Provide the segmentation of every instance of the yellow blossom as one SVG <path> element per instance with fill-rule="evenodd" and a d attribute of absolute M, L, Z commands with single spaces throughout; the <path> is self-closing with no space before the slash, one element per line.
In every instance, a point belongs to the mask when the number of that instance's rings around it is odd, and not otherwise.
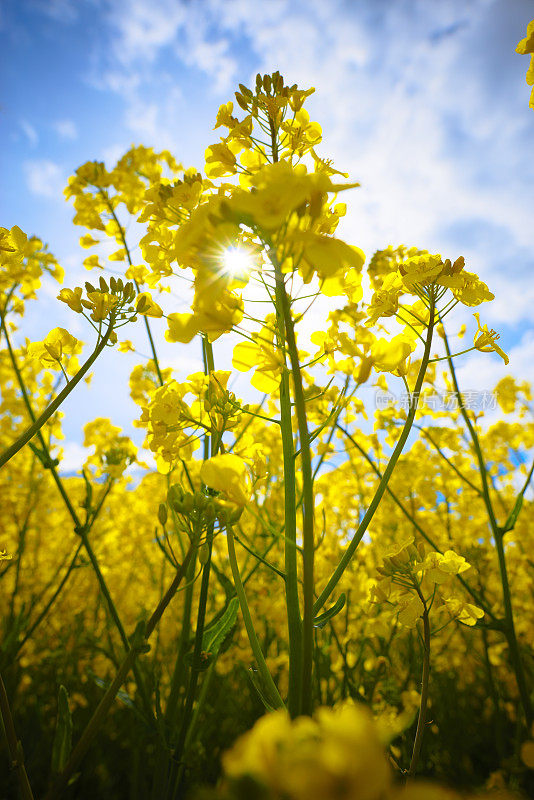
<path fill-rule="evenodd" d="M 250 483 L 246 463 L 236 455 L 230 454 L 221 454 L 211 458 L 203 463 L 200 472 L 201 479 L 207 486 L 223 493 L 227 499 L 239 506 L 243 506 L 248 503 L 250 494 Z"/>
<path fill-rule="evenodd" d="M 152 298 L 148 292 L 143 292 L 138 295 L 136 302 L 136 312 L 141 315 L 150 317 L 159 318 L 163 316 L 163 312 L 161 308 Z"/>
<path fill-rule="evenodd" d="M 82 344 L 64 328 L 56 328 L 49 332 L 42 342 L 31 343 L 28 348 L 28 357 L 38 360 L 43 367 L 58 369 L 64 355 L 70 355 L 79 354 L 82 349 Z"/>
<path fill-rule="evenodd" d="M 81 301 L 82 291 L 82 287 L 77 287 L 73 290 L 66 288 L 61 289 L 58 296 L 58 299 L 67 304 L 74 312 L 80 313 L 84 310 Z"/>
<path fill-rule="evenodd" d="M 475 348 L 483 352 L 496 352 L 504 361 L 506 365 L 509 363 L 509 359 L 505 352 L 495 343 L 501 337 L 493 329 L 489 330 L 486 324 L 481 325 L 480 320 L 480 316 L 478 313 L 474 313 L 478 327 L 475 334 L 474 343 Z"/>

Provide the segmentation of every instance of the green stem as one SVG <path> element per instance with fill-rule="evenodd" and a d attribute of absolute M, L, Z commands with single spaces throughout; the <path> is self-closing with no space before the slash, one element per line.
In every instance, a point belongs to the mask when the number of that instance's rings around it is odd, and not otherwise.
<path fill-rule="evenodd" d="M 104 198 L 110 212 L 118 228 L 123 246 L 126 252 L 128 262 L 131 268 L 133 263 L 128 245 L 127 244 L 125 231 L 116 214 L 115 210 L 112 205 L 108 195 L 101 188 L 100 193 Z M 146 315 L 143 315 L 144 322 L 154 363 L 160 385 L 163 386 L 164 382 L 159 363 L 149 323 Z M 140 286 L 134 278 L 134 282 L 138 295 L 140 292 Z"/>
<path fill-rule="evenodd" d="M 387 491 L 392 499 L 424 540 L 437 552 L 443 554 L 443 552 L 437 544 L 421 526 L 400 500 L 388 484 Z M 495 615 L 485 601 L 477 591 L 471 587 L 461 574 L 456 574 L 455 576 L 486 614 L 495 620 Z M 337 423 L 336 427 L 349 439 L 353 445 L 368 462 L 379 479 L 382 479 L 382 474 L 371 458 L 347 430 Z"/>
<path fill-rule="evenodd" d="M 299 713 L 310 715 L 312 710 L 312 689 L 314 634 L 313 620 L 315 615 L 313 610 L 314 598 L 314 555 L 315 551 L 314 530 L 314 496 L 311 451 L 303 386 L 298 351 L 288 295 L 285 289 L 281 267 L 275 261 L 275 269 L 277 288 L 277 299 L 282 305 L 285 333 L 293 380 L 295 408 L 299 433 L 303 488 L 302 495 L 303 563 L 303 602 L 301 674 L 300 687 Z"/>
<path fill-rule="evenodd" d="M 318 613 L 338 583 L 351 560 L 373 517 L 385 491 L 392 473 L 403 450 L 414 421 L 420 394 L 426 372 L 431 350 L 432 337 L 435 324 L 434 313 L 435 307 L 433 298 L 430 305 L 429 321 L 424 351 L 414 389 L 412 400 L 405 424 L 373 499 L 366 513 L 338 565 L 314 605 L 314 614 Z"/>
<path fill-rule="evenodd" d="M 73 751 L 57 781 L 48 792 L 44 800 L 56 800 L 69 785 L 70 779 L 77 769 L 86 753 L 100 726 L 107 715 L 119 690 L 135 662 L 137 655 L 143 651 L 143 643 L 135 643 L 129 650 L 117 673 L 115 678 L 106 691 Z M 188 568 L 195 547 L 192 543 L 185 557 L 173 580 L 146 625 L 144 633 L 144 642 L 148 641 L 150 637 L 178 588 Z"/>
<path fill-rule="evenodd" d="M 285 362 L 286 342 L 286 330 L 284 308 L 286 295 L 282 271 L 277 259 L 272 257 L 275 273 L 275 304 L 277 328 L 277 345 L 284 358 L 279 392 L 280 402 L 280 420 L 283 456 L 284 478 L 284 513 L 285 527 L 284 550 L 286 582 L 285 587 L 288 628 L 289 656 L 288 709 L 292 718 L 298 716 L 300 710 L 302 670 L 302 626 L 300 610 L 297 558 L 296 522 L 297 506 L 296 492 L 295 449 L 293 436 L 289 373 Z M 275 122 L 269 118 L 269 128 L 273 163 L 278 162 L 278 151 L 277 128 Z"/>
<path fill-rule="evenodd" d="M 509 580 L 504 549 L 503 534 L 500 530 L 495 536 L 495 542 L 498 558 L 500 574 L 502 584 L 505 622 L 505 631 L 522 705 L 528 730 L 530 730 L 534 719 L 534 712 L 527 683 L 516 633 Z"/>
<path fill-rule="evenodd" d="M 429 612 L 422 594 L 418 588 L 419 596 L 424 606 L 424 611 L 422 615 L 423 623 L 423 664 L 421 686 L 421 699 L 415 738 L 410 765 L 407 774 L 410 777 L 415 775 L 422 745 L 426 721 L 426 715 L 428 703 L 428 697 L 430 666 L 430 631 Z"/>
<path fill-rule="evenodd" d="M 180 730 L 177 742 L 172 753 L 171 767 L 166 796 L 173 800 L 178 796 L 184 773 L 184 763 L 183 758 L 186 739 L 193 712 L 193 708 L 201 669 L 201 656 L 208 596 L 214 529 L 214 524 L 210 523 L 206 531 L 207 559 L 203 567 L 199 597 L 192 663 Z M 207 337 L 203 337 L 203 356 L 205 368 L 205 373 L 208 379 L 214 370 L 214 361 L 213 348 Z M 216 455 L 219 447 L 218 437 L 213 433 L 205 437 L 205 458 Z"/>
<path fill-rule="evenodd" d="M 191 668 L 184 709 L 178 739 L 171 757 L 172 763 L 168 785 L 168 797 L 172 800 L 177 797 L 183 775 L 183 756 L 186 739 L 193 712 L 193 708 L 201 669 L 201 656 L 208 595 L 213 537 L 213 525 L 210 525 L 207 535 L 208 557 L 203 569 L 198 605 L 197 620 Z"/>
<path fill-rule="evenodd" d="M 235 587 L 249 640 L 258 668 L 262 682 L 269 704 L 276 709 L 285 708 L 284 704 L 268 668 L 256 634 L 240 575 L 236 554 L 232 528 L 228 525 L 227 535 L 228 554 Z"/>
<path fill-rule="evenodd" d="M 185 658 L 189 645 L 189 641 L 191 629 L 191 615 L 193 596 L 195 587 L 194 578 L 196 563 L 196 559 L 192 558 L 187 578 L 187 582 L 184 599 L 184 606 L 182 620 L 182 629 L 180 635 L 180 643 L 174 669 L 170 691 L 165 712 L 165 719 L 170 729 L 173 727 L 178 703 L 179 693 L 184 681 L 184 673 L 186 666 Z"/>
<path fill-rule="evenodd" d="M 92 565 L 102 593 L 105 597 L 108 609 L 121 638 L 125 650 L 129 650 L 129 642 L 114 602 L 112 598 L 94 552 L 89 542 L 88 535 L 103 505 L 108 491 L 104 492 L 97 508 L 93 514 L 92 519 L 83 524 L 72 504 L 67 494 L 56 466 L 50 455 L 49 447 L 39 427 L 36 432 L 48 468 L 71 518 L 74 524 L 74 530 L 80 537 Z M 4 316 L 2 318 L 2 326 L 6 339 L 11 362 L 29 415 L 34 425 L 38 423 L 31 404 L 27 390 L 10 341 Z M 140 694 L 148 717 L 152 716 L 151 706 L 141 673 L 135 663 L 134 672 Z M 110 327 L 105 336 L 111 331 Z"/>
<path fill-rule="evenodd" d="M 293 436 L 289 373 L 285 363 L 282 372 L 279 392 L 280 402 L 280 421 L 283 457 L 284 476 L 285 572 L 286 576 L 285 587 L 288 626 L 289 660 L 288 709 L 290 714 L 294 719 L 300 712 L 300 697 L 302 673 L 302 628 L 299 597 L 297 557 L 297 532 L 296 519 L 297 513 L 295 451 Z M 276 311 L 278 327 L 278 346 L 285 358 L 286 328 L 284 310 L 286 295 L 280 264 L 275 260 L 276 288 Z"/>
<path fill-rule="evenodd" d="M 77 373 L 42 413 L 11 446 L 6 449 L 0 456 L 0 468 L 6 464 L 23 446 L 27 444 L 46 423 L 68 396 L 89 370 L 106 345 L 113 328 L 113 321 L 112 321 L 96 348 Z M 2 326 L 7 337 L 7 330 L 5 324 L 4 318 L 2 318 Z"/>
<path fill-rule="evenodd" d="M 196 549 L 190 562 L 186 579 L 182 620 L 182 625 L 170 689 L 164 716 L 166 731 L 172 734 L 176 721 L 176 716 L 180 692 L 186 681 L 188 666 L 185 658 L 190 645 L 191 621 L 191 615 L 193 596 L 195 588 L 194 578 L 196 566 Z M 151 800 L 160 800 L 164 795 L 167 783 L 170 753 L 169 749 L 165 748 L 159 751 L 157 755 L 151 792 Z"/>
<path fill-rule="evenodd" d="M 529 730 L 534 719 L 534 711 L 527 683 L 515 627 L 511 595 L 503 541 L 506 530 L 498 525 L 493 508 L 489 491 L 488 473 L 477 432 L 466 410 L 457 379 L 447 337 L 444 334 L 444 339 L 450 371 L 455 392 L 457 396 L 460 410 L 471 437 L 482 481 L 482 492 L 497 553 L 503 595 L 504 615 L 504 628 L 510 654 L 527 726 Z"/>
<path fill-rule="evenodd" d="M 63 589 L 75 566 L 76 561 L 82 546 L 82 542 L 80 542 L 77 547 L 69 565 L 63 577 L 53 594 L 39 614 L 37 618 L 26 632 L 24 636 L 16 648 L 18 653 L 31 637 L 37 628 L 45 618 L 61 592 Z"/>

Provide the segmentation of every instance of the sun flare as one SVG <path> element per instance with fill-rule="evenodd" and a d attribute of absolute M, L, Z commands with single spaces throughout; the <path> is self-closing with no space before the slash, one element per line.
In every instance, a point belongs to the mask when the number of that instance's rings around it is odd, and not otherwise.
<path fill-rule="evenodd" d="M 251 253 L 244 248 L 234 247 L 229 247 L 223 252 L 222 260 L 224 271 L 229 275 L 233 277 L 237 277 L 249 274 L 253 268 L 253 261 Z"/>

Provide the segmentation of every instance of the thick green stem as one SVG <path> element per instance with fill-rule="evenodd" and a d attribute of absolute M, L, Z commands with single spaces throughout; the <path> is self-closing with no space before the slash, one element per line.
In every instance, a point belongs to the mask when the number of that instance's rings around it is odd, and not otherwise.
<path fill-rule="evenodd" d="M 289 666 L 288 709 L 291 716 L 296 717 L 300 713 L 301 699 L 302 664 L 302 628 L 299 597 L 297 557 L 297 527 L 296 522 L 297 514 L 295 452 L 292 424 L 292 416 L 289 373 L 285 363 L 286 328 L 284 310 L 284 306 L 287 299 L 281 267 L 274 258 L 276 285 L 277 336 L 279 349 L 284 355 L 284 366 L 282 371 L 279 394 L 280 400 L 280 418 L 284 473 L 284 516 L 285 534 L 284 538 L 285 560 L 284 568 L 286 577 L 285 585 L 289 648 Z"/>
<path fill-rule="evenodd" d="M 297 557 L 296 525 L 297 503 L 296 493 L 295 448 L 293 436 L 290 388 L 290 381 L 285 359 L 286 345 L 286 330 L 284 308 L 286 295 L 282 270 L 274 256 L 273 263 L 275 270 L 275 296 L 277 327 L 277 344 L 284 360 L 279 392 L 280 402 L 280 418 L 284 472 L 284 506 L 285 536 L 284 541 L 286 610 L 288 623 L 289 658 L 288 709 L 290 714 L 294 719 L 300 713 L 302 672 L 302 624 L 300 610 Z M 273 164 L 279 161 L 277 133 L 277 127 L 274 120 L 269 120 Z"/>
<path fill-rule="evenodd" d="M 386 489 L 391 476 L 405 445 L 413 425 L 420 395 L 430 356 L 433 332 L 435 325 L 435 304 L 433 299 L 430 304 L 428 328 L 424 351 L 411 400 L 410 407 L 403 429 L 371 503 L 358 528 L 339 563 L 314 605 L 314 614 L 318 613 L 338 583 L 351 560 L 375 513 Z"/>
<path fill-rule="evenodd" d="M 299 435 L 303 486 L 302 493 L 303 565 L 303 609 L 302 632 L 302 654 L 299 711 L 302 714 L 311 714 L 313 705 L 312 698 L 312 685 L 314 640 L 313 613 L 314 597 L 314 556 L 315 552 L 314 529 L 314 495 L 311 451 L 303 386 L 298 352 L 289 299 L 283 282 L 280 267 L 276 273 L 277 283 L 282 278 L 282 284 L 277 291 L 277 296 L 282 304 L 286 339 L 293 380 L 295 405 Z"/>

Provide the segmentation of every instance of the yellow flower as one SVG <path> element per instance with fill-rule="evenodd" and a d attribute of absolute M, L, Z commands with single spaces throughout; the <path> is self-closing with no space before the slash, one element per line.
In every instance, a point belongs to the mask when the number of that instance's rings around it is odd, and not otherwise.
<path fill-rule="evenodd" d="M 393 316 L 397 314 L 399 305 L 399 300 L 402 290 L 397 273 L 390 273 L 384 280 L 381 288 L 377 289 L 373 295 L 368 310 L 369 317 L 364 324 L 368 327 L 373 326 L 379 318 L 384 317 Z"/>
<path fill-rule="evenodd" d="M 237 456 L 232 454 L 222 454 L 213 457 L 203 463 L 200 472 L 201 479 L 208 487 L 224 493 L 229 500 L 239 506 L 243 506 L 248 503 L 250 494 L 250 483 L 247 468 L 245 462 Z"/>
<path fill-rule="evenodd" d="M 480 317 L 478 313 L 473 313 L 477 321 L 478 328 L 475 334 L 474 343 L 475 348 L 482 352 L 496 352 L 504 361 L 507 366 L 509 362 L 509 358 L 500 347 L 496 344 L 496 340 L 500 338 L 500 335 L 496 333 L 493 329 L 489 330 L 487 325 L 481 325 L 480 321 Z"/>
<path fill-rule="evenodd" d="M 148 292 L 143 292 L 138 295 L 136 302 L 136 313 L 145 316 L 159 318 L 163 316 L 163 312 L 161 308 L 152 298 Z"/>
<path fill-rule="evenodd" d="M 516 52 L 520 54 L 532 54 L 529 68 L 526 74 L 526 81 L 529 86 L 534 84 L 534 19 L 528 23 L 527 30 L 527 36 L 519 42 L 516 48 Z M 534 109 L 534 85 L 530 96 L 529 106 Z"/>
<path fill-rule="evenodd" d="M 415 344 L 408 341 L 403 335 L 397 335 L 390 340 L 383 338 L 377 339 L 373 344 L 371 348 L 371 358 L 375 369 L 380 372 L 389 372 L 393 373 L 402 366 L 415 348 Z"/>
<path fill-rule="evenodd" d="M 457 598 L 443 598 L 445 607 L 454 618 L 463 623 L 471 627 L 475 625 L 478 619 L 482 619 L 484 616 L 484 611 L 476 606 L 466 602 Z"/>
<path fill-rule="evenodd" d="M 173 342 L 188 343 L 200 332 L 205 333 L 210 341 L 214 341 L 224 333 L 229 331 L 243 319 L 243 299 L 227 291 L 217 300 L 210 301 L 208 297 L 202 302 L 195 300 L 193 304 L 194 313 L 170 313 L 167 318 L 169 327 L 165 333 L 166 341 Z"/>
<path fill-rule="evenodd" d="M 189 343 L 199 332 L 196 316 L 190 313 L 179 313 L 175 312 L 168 315 L 167 319 L 168 323 L 168 328 L 165 332 L 165 339 L 170 342 Z"/>
<path fill-rule="evenodd" d="M 82 291 L 82 287 L 76 287 L 74 290 L 66 288 L 61 289 L 57 299 L 67 304 L 74 312 L 80 313 L 84 310 L 81 301 Z"/>
<path fill-rule="evenodd" d="M 99 244 L 99 241 L 93 238 L 90 234 L 86 234 L 80 238 L 79 242 L 81 247 L 86 249 L 98 244 Z"/>
<path fill-rule="evenodd" d="M 519 403 L 522 412 L 526 406 L 526 401 L 532 400 L 532 396 L 529 384 L 525 381 L 519 383 L 511 376 L 506 376 L 496 384 L 494 391 L 498 403 L 501 409 L 507 414 L 514 412 Z M 518 397 L 522 394 L 523 398 Z"/>
<path fill-rule="evenodd" d="M 93 321 L 103 321 L 117 304 L 119 301 L 118 297 L 107 292 L 96 291 L 87 293 L 87 300 L 81 301 L 83 306 L 91 312 L 90 316 Z"/>
<path fill-rule="evenodd" d="M 243 146 L 236 142 L 228 142 L 230 143 L 221 142 L 212 145 L 208 147 L 205 154 L 206 170 L 207 177 L 217 177 L 235 174 L 237 170 L 236 163 L 236 154 Z"/>
<path fill-rule="evenodd" d="M 289 161 L 282 161 L 264 166 L 250 181 L 256 191 L 239 191 L 234 194 L 228 204 L 232 211 L 246 218 L 252 218 L 254 224 L 266 231 L 274 231 L 282 226 L 292 212 L 309 202 L 311 206 L 320 208 L 322 198 L 328 193 L 350 188 L 359 184 L 333 184 L 325 173 L 308 173 L 304 165 L 293 166 Z"/>
<path fill-rule="evenodd" d="M 391 781 L 390 772 L 376 728 L 370 713 L 360 705 L 346 705 L 336 708 L 318 708 L 313 718 L 302 717 L 292 720 L 284 710 L 263 716 L 249 732 L 243 735 L 223 757 L 223 765 L 226 776 L 231 779 L 247 778 L 257 782 L 268 790 L 265 796 L 290 800 L 326 800 L 332 798 L 339 800 L 378 800 L 385 796 Z"/>
<path fill-rule="evenodd" d="M 94 254 L 84 259 L 83 264 L 86 268 L 86 269 L 90 270 L 96 268 L 104 269 L 103 267 L 99 262 L 99 258 L 97 254 Z"/>
<path fill-rule="evenodd" d="M 522 743 L 520 752 L 521 758 L 526 767 L 534 771 L 534 722 L 531 727 L 531 738 L 527 740 Z"/>
<path fill-rule="evenodd" d="M 405 627 L 411 628 L 415 627 L 416 622 L 422 615 L 424 611 L 424 606 L 418 595 L 407 595 L 406 597 L 399 599 L 398 603 L 401 607 L 398 616 L 399 623 Z"/>
<path fill-rule="evenodd" d="M 437 281 L 438 284 L 445 287 L 450 288 L 456 299 L 467 306 L 475 306 L 479 305 L 483 302 L 494 299 L 494 294 L 489 290 L 487 286 L 476 274 L 468 272 L 464 270 L 457 273 L 447 274 L 440 275 Z"/>
<path fill-rule="evenodd" d="M 79 354 L 82 348 L 82 344 L 64 328 L 56 328 L 49 332 L 42 342 L 31 343 L 28 348 L 28 357 L 39 361 L 43 367 L 52 368 L 58 368 L 64 354 L 70 355 Z"/>
<path fill-rule="evenodd" d="M 315 88 L 311 88 L 307 90 L 300 90 L 295 87 L 290 91 L 289 100 L 289 104 L 291 108 L 294 112 L 300 111 L 305 100 L 310 95 L 315 92 Z"/>
<path fill-rule="evenodd" d="M 444 265 L 440 254 L 424 254 L 414 256 L 401 263 L 399 267 L 399 271 L 402 276 L 402 282 L 409 290 L 414 284 L 425 285 L 429 283 L 433 283 L 443 270 Z"/>
<path fill-rule="evenodd" d="M 360 248 L 349 245 L 343 241 L 334 237 L 317 234 L 310 231 L 306 231 L 288 237 L 283 244 L 291 246 L 294 259 L 299 262 L 299 267 L 305 283 L 310 282 L 315 272 L 321 280 L 347 273 L 350 269 L 360 272 L 365 260 L 365 255 Z"/>
<path fill-rule="evenodd" d="M 435 583 L 441 584 L 453 575 L 460 574 L 471 568 L 469 563 L 461 556 L 450 550 L 448 550 L 443 554 L 435 552 L 428 553 L 422 566 L 422 570 L 429 579 Z"/>
<path fill-rule="evenodd" d="M 220 106 L 217 114 L 216 121 L 214 128 L 215 129 L 221 126 L 231 128 L 237 123 L 237 119 L 232 116 L 233 107 L 233 103 L 230 101 Z"/>
<path fill-rule="evenodd" d="M 253 334 L 253 341 L 246 340 L 237 344 L 234 348 L 232 362 L 233 366 L 240 371 L 245 372 L 255 367 L 255 372 L 250 383 L 259 391 L 269 394 L 278 388 L 284 363 L 283 355 L 275 348 L 273 333 L 266 324 L 259 333 Z M 274 324 L 274 318 L 268 318 L 266 322 Z"/>

